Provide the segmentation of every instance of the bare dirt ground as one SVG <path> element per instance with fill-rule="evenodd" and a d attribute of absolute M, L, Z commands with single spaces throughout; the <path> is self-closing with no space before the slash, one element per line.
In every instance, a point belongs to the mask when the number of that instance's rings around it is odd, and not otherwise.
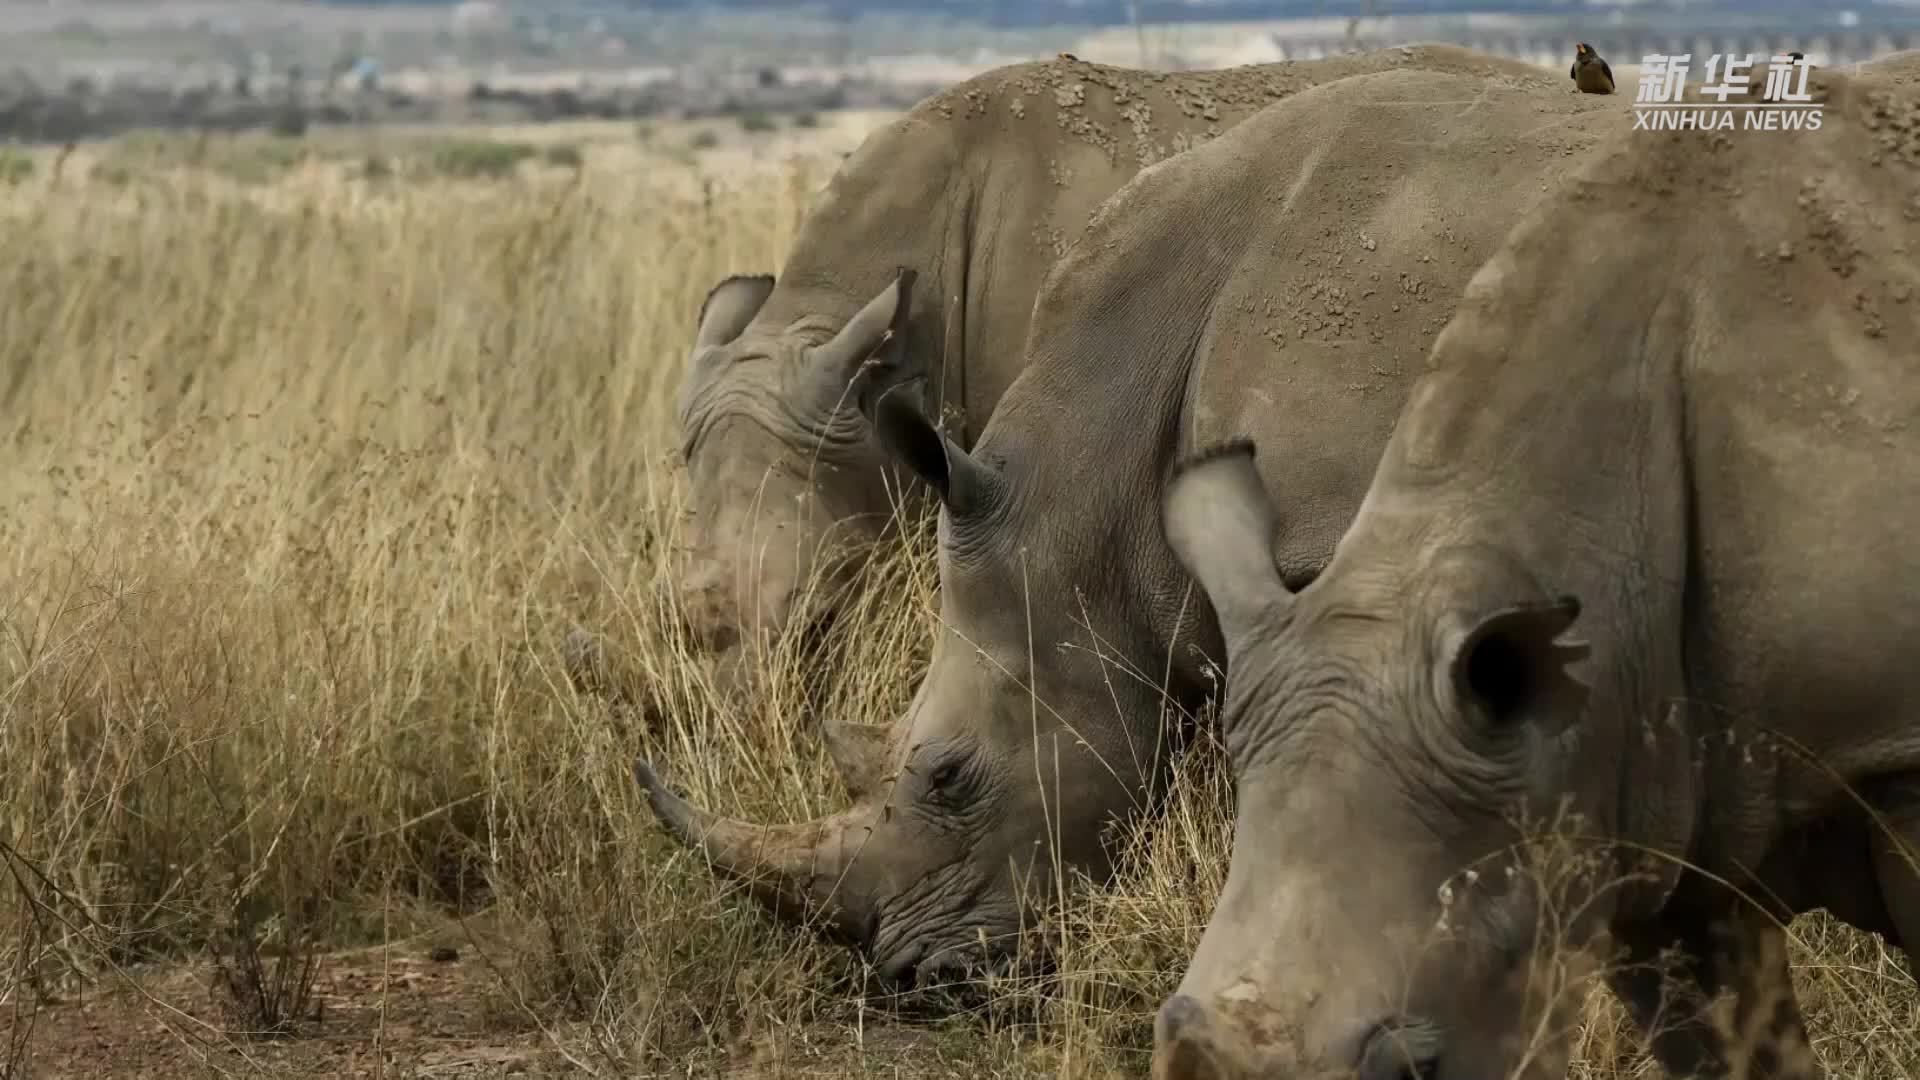
<path fill-rule="evenodd" d="M 401 1076 L 469 1078 L 574 1074 L 575 1070 L 543 1031 L 501 1007 L 483 961 L 471 955 L 398 947 L 335 955 L 324 959 L 310 1012 L 288 1037 L 262 1039 L 233 1034 L 226 1026 L 211 965 L 198 963 L 130 977 L 123 983 L 44 1010 L 32 1024 L 30 1077 L 334 1076 L 348 1078 Z"/>
<path fill-rule="evenodd" d="M 43 1007 L 32 1022 L 22 1080 L 137 1080 L 141 1078 L 234 1077 L 457 1080 L 604 1075 L 592 1062 L 594 1033 L 581 1024 L 549 1024 L 515 1001 L 503 986 L 500 956 L 468 926 L 449 926 L 435 933 L 323 957 L 309 1008 L 287 1035 L 259 1037 L 234 1029 L 215 968 L 208 962 L 176 963 L 130 972 L 82 995 Z M 886 1077 L 890 1080 L 942 1080 L 976 1075 L 964 1047 L 931 1027 L 878 1023 L 862 1032 L 824 1023 L 792 1031 L 757 1031 L 727 1040 L 729 1045 L 653 1075 L 764 1078 Z M 8 1026 L 0 1023 L 0 1042 L 11 1042 Z"/>

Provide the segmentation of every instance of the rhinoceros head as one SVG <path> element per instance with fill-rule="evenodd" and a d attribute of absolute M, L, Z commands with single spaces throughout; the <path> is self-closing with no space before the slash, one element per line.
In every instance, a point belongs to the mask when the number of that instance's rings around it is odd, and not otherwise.
<path fill-rule="evenodd" d="M 1327 571 L 1296 595 L 1283 585 L 1270 556 L 1276 521 L 1245 442 L 1223 447 L 1175 475 L 1164 502 L 1167 539 L 1214 605 L 1227 646 L 1230 676 L 1222 732 L 1236 780 L 1236 819 L 1229 877 L 1180 989 L 1160 1010 L 1156 1032 L 1155 1080 L 1209 1080 L 1276 1075 L 1401 1080 L 1509 1076 L 1535 1051 L 1520 1076 L 1552 1075 L 1550 1060 L 1564 1042 L 1540 1009 L 1567 1007 L 1535 979 L 1548 900 L 1515 857 L 1522 834 L 1516 808 L 1550 805 L 1566 787 L 1564 738 L 1584 709 L 1586 689 L 1566 672 L 1586 646 L 1557 641 L 1579 615 L 1578 601 L 1548 595 L 1516 563 L 1475 545 L 1459 549 L 1434 517 L 1371 502 L 1360 515 L 1405 519 L 1346 536 Z M 1575 896 L 1552 914 L 1571 924 L 1607 914 L 1605 890 Z"/>
<path fill-rule="evenodd" d="M 683 454 L 689 475 L 687 512 L 679 540 L 685 556 L 680 583 L 680 608 L 695 637 L 721 654 L 761 644 L 780 634 L 803 608 L 823 615 L 851 567 L 843 558 L 885 531 L 898 497 L 881 475 L 887 463 L 854 403 L 854 385 L 863 365 L 881 352 L 894 377 L 904 377 L 905 333 L 914 273 L 906 270 L 837 330 L 822 317 L 806 316 L 784 325 L 763 327 L 756 320 L 776 287 L 772 277 L 732 277 L 715 286 L 704 305 L 678 404 Z"/>
<path fill-rule="evenodd" d="M 865 952 L 884 979 L 923 986 L 952 970 L 1003 965 L 1018 955 L 1034 902 L 1081 873 L 1097 879 L 1111 872 L 1105 830 L 1116 818 L 1148 807 L 1167 771 L 1160 673 L 1135 640 L 1116 641 L 1096 631 L 1138 622 L 1114 610 L 1111 562 L 1058 539 L 1058 511 L 998 455 L 989 428 L 976 458 L 941 435 L 905 386 L 865 394 L 861 404 L 883 446 L 940 497 L 940 613 L 930 665 L 907 713 L 887 732 L 828 727 L 829 744 L 856 800 L 849 810 L 818 821 L 772 828 L 722 820 L 687 805 L 642 764 L 639 777 L 658 816 L 684 842 L 702 847 L 718 872 L 753 883 L 755 895 L 781 915 L 809 919 Z"/>

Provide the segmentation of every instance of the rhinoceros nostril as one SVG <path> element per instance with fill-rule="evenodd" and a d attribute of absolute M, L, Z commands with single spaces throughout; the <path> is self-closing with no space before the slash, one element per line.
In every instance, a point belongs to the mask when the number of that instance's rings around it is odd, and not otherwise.
<path fill-rule="evenodd" d="M 916 975 L 916 988 L 929 990 L 940 989 L 952 990 L 970 982 L 975 975 L 985 971 L 985 960 L 971 960 L 950 951 L 938 955 L 921 963 Z"/>
<path fill-rule="evenodd" d="M 713 654 L 725 654 L 735 649 L 740 639 L 739 629 L 733 618 L 723 609 L 706 597 L 701 597 L 693 605 L 680 609 L 680 620 L 689 637 L 700 647 Z"/>
<path fill-rule="evenodd" d="M 1184 994 L 1175 994 L 1164 1003 L 1156 1018 L 1157 1039 L 1168 1042 L 1177 1041 L 1198 1030 L 1204 1029 L 1206 1018 L 1204 1009 L 1195 998 Z"/>
<path fill-rule="evenodd" d="M 1176 994 L 1168 999 L 1157 1013 L 1155 1024 L 1155 1051 L 1152 1069 L 1153 1080 L 1228 1080 L 1230 1074 L 1216 1055 L 1211 1020 L 1202 1004 L 1190 995 Z"/>
<path fill-rule="evenodd" d="M 902 949 L 884 960 L 876 969 L 877 977 L 882 984 L 891 989 L 901 991 L 912 989 L 924 949 L 917 946 Z"/>

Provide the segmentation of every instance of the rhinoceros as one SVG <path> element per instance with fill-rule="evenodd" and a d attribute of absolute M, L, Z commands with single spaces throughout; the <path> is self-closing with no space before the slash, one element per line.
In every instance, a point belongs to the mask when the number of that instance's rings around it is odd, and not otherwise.
<path fill-rule="evenodd" d="M 1116 194 L 1047 279 L 1036 304 L 1028 361 L 971 452 L 941 434 L 913 395 L 884 380 L 864 387 L 863 408 L 893 459 L 905 463 L 939 498 L 940 625 L 930 666 L 896 733 L 851 726 L 832 741 L 856 804 L 824 820 L 768 828 L 721 819 L 688 805 L 642 761 L 636 770 L 657 814 L 685 843 L 702 845 L 717 871 L 755 881 L 758 896 L 785 915 L 806 914 L 866 950 L 883 978 L 909 982 L 977 961 L 1000 964 L 1019 943 L 1023 894 L 1043 897 L 1065 872 L 1109 876 L 1104 827 L 1155 801 L 1185 723 L 1209 698 L 1222 650 L 1215 622 L 1158 527 L 1161 481 L 1179 455 L 1222 434 L 1252 429 L 1273 442 L 1265 482 L 1288 511 L 1282 562 L 1297 584 L 1322 567 L 1361 497 L 1412 375 L 1468 278 L 1529 204 L 1631 114 L 1614 99 L 1571 94 L 1540 70 L 1521 78 L 1403 70 L 1355 76 L 1298 93 L 1208 144 L 1150 168 Z"/>
<path fill-rule="evenodd" d="M 1239 793 L 1229 877 L 1188 971 L 1157 1017 L 1159 1080 L 1359 1074 L 1365 1078 L 1565 1076 L 1568 1030 L 1523 982 L 1582 952 L 1603 969 L 1671 1075 L 1819 1076 L 1788 978 L 1783 928 L 1794 914 L 1821 907 L 1920 959 L 1920 886 L 1910 848 L 1920 833 L 1920 561 L 1920 366 L 1920 85 L 1814 72 L 1814 126 L 1627 132 L 1523 220 L 1472 280 L 1432 353 L 1333 561 L 1309 587 L 1292 589 L 1268 555 L 1272 531 L 1289 531 L 1291 508 L 1271 502 L 1247 444 L 1230 442 L 1169 484 L 1163 528 L 1212 601 L 1229 648 L 1228 704 L 1221 722 Z M 1710 1022 L 1695 1007 L 1724 990 L 1734 1008 Z M 1253 440 L 1282 467 L 1295 443 Z"/>
<path fill-rule="evenodd" d="M 1420 45 L 1324 59 L 1191 72 L 1153 73 L 1064 59 L 999 68 L 935 95 L 869 137 L 841 168 L 809 214 L 779 277 L 738 275 L 716 285 L 704 302 L 676 407 L 690 496 L 680 545 L 688 552 L 678 581 L 679 609 L 695 637 L 719 652 L 731 683 L 757 644 L 831 612 L 852 571 L 851 556 L 882 535 L 902 502 L 917 506 L 925 493 L 910 475 L 891 470 L 849 393 L 849 380 L 889 333 L 905 339 L 896 377 L 917 380 L 928 415 L 943 416 L 956 443 L 967 448 L 1021 368 L 1031 309 L 1044 273 L 1081 232 L 1091 212 L 1140 169 L 1217 135 L 1264 106 L 1306 88 L 1353 74 L 1401 68 L 1518 74 L 1527 66 L 1454 46 Z M 914 270 L 919 292 L 903 325 L 895 326 L 903 292 L 915 287 L 897 271 Z"/>

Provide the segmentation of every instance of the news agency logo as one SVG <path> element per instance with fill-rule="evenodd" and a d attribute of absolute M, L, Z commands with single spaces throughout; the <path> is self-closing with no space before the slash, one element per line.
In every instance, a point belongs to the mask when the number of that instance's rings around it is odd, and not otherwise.
<path fill-rule="evenodd" d="M 1719 99 L 1717 103 L 1684 100 L 1683 91 L 1692 58 L 1691 53 L 1676 55 L 1650 54 L 1642 56 L 1635 102 L 1635 130 L 1720 130 L 1817 131 L 1822 126 L 1822 109 L 1806 88 L 1812 64 L 1803 57 L 1782 54 L 1769 57 L 1761 102 L 1727 100 L 1731 97 L 1746 97 L 1751 87 L 1755 54 L 1712 54 L 1706 61 L 1701 95 Z"/>

